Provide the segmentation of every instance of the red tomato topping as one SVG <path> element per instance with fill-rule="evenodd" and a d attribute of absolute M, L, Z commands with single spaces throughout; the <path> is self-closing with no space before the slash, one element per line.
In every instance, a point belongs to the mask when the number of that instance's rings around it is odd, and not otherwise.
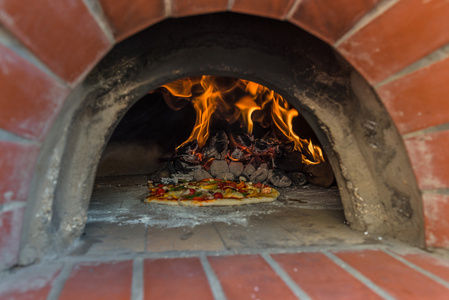
<path fill-rule="evenodd" d="M 254 187 L 258 188 L 262 188 L 263 184 L 261 183 L 256 183 L 255 185 L 254 183 Z"/>
<path fill-rule="evenodd" d="M 156 192 L 156 195 L 164 195 L 166 191 L 164 189 L 160 188 L 158 188 Z"/>
<path fill-rule="evenodd" d="M 205 197 L 193 197 L 192 200 L 205 200 Z"/>
<path fill-rule="evenodd" d="M 161 188 L 165 186 L 163 184 L 159 184 L 158 183 L 157 187 Z"/>
<path fill-rule="evenodd" d="M 189 188 L 189 195 L 194 195 L 196 193 L 195 189 Z"/>
<path fill-rule="evenodd" d="M 215 192 L 217 193 L 213 193 L 215 194 L 213 195 L 215 199 L 222 199 L 223 198 L 223 194 L 218 192 Z"/>

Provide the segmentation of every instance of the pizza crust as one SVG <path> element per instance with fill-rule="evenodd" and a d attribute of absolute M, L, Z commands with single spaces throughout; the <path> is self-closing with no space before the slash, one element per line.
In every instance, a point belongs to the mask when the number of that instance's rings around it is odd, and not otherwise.
<path fill-rule="evenodd" d="M 199 207 L 208 206 L 230 206 L 250 204 L 256 203 L 271 202 L 275 201 L 279 195 L 279 191 L 273 190 L 271 194 L 268 196 L 255 197 L 238 199 L 230 199 L 222 198 L 224 199 L 201 200 L 177 200 L 155 199 L 151 199 L 150 200 L 148 196 L 145 200 L 146 203 L 153 203 L 166 205 L 177 206 Z"/>

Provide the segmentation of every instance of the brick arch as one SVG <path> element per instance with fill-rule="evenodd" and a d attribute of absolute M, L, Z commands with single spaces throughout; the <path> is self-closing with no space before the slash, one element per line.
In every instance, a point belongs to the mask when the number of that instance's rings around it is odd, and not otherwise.
<path fill-rule="evenodd" d="M 427 246 L 449 248 L 449 225 L 445 220 L 449 219 L 449 157 L 440 153 L 449 143 L 449 101 L 444 101 L 449 93 L 445 78 L 449 78 L 449 60 L 445 46 L 449 42 L 448 21 L 449 4 L 438 1 L 391 1 L 387 3 L 376 0 L 341 0 L 337 1 L 317 0 L 263 0 L 167 1 L 159 0 L 147 1 L 139 0 L 131 1 L 100 0 L 96 1 L 68 0 L 55 2 L 50 0 L 21 2 L 6 0 L 0 4 L 2 31 L 0 42 L 1 107 L 0 112 L 0 147 L 2 155 L 0 159 L 0 225 L 0 268 L 11 266 L 17 262 L 23 216 L 32 175 L 39 176 L 39 168 L 36 164 L 45 137 L 69 93 L 116 43 L 165 18 L 226 11 L 250 14 L 289 21 L 329 43 L 359 71 L 377 92 L 403 137 L 423 198 Z"/>

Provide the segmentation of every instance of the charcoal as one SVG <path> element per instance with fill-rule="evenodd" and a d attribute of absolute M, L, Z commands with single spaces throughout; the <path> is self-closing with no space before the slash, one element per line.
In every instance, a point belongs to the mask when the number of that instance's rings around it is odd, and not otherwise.
<path fill-rule="evenodd" d="M 293 184 L 297 185 L 302 186 L 306 184 L 307 184 L 307 178 L 305 174 L 301 172 L 292 172 L 288 174 L 289 178 L 292 180 Z"/>
<path fill-rule="evenodd" d="M 299 172 L 303 170 L 304 169 L 304 165 L 302 162 L 302 157 L 300 152 L 295 151 L 293 152 L 288 153 L 282 157 L 275 157 L 274 160 L 275 168 L 289 172 Z"/>
<path fill-rule="evenodd" d="M 211 165 L 210 170 L 211 175 L 215 177 L 220 177 L 218 176 L 225 173 L 229 173 L 229 167 L 226 161 L 222 160 L 214 160 Z"/>
<path fill-rule="evenodd" d="M 334 182 L 334 175 L 331 167 L 329 163 L 325 162 L 321 162 L 323 163 L 315 164 L 311 164 L 306 166 L 304 171 L 308 181 L 311 184 L 327 188 L 328 187 Z"/>
<path fill-rule="evenodd" d="M 191 164 L 200 164 L 202 162 L 202 158 L 200 156 L 192 154 L 184 154 L 186 155 L 181 155 L 180 158 L 184 161 Z"/>
<path fill-rule="evenodd" d="M 253 153 L 256 155 L 264 155 L 269 151 L 270 147 L 270 145 L 265 142 L 261 140 L 256 140 L 255 144 L 254 142 L 254 146 Z"/>
<path fill-rule="evenodd" d="M 263 182 L 267 179 L 268 174 L 268 170 L 265 168 L 260 168 L 255 171 L 255 172 L 250 175 L 250 181 L 254 183 L 258 183 Z"/>
<path fill-rule="evenodd" d="M 208 178 L 212 178 L 211 174 L 206 171 L 202 169 L 198 169 L 200 170 L 196 170 L 191 173 L 194 179 L 194 180 L 199 181 Z"/>
<path fill-rule="evenodd" d="M 244 167 L 242 163 L 240 162 L 236 162 L 232 161 L 234 162 L 230 162 L 229 167 L 230 173 L 231 173 L 238 177 L 239 176 L 243 173 Z"/>
<path fill-rule="evenodd" d="M 283 172 L 279 170 L 269 170 L 268 173 L 268 179 L 274 186 L 279 187 L 287 187 L 291 185 L 292 183 L 291 179 Z"/>
<path fill-rule="evenodd" d="M 242 150 L 238 148 L 235 148 L 231 151 L 230 152 L 229 157 L 231 158 L 239 161 L 245 158 L 245 154 Z"/>
<path fill-rule="evenodd" d="M 259 169 L 264 169 L 268 170 L 268 166 L 267 163 L 262 163 L 261 165 L 260 163 Z"/>
<path fill-rule="evenodd" d="M 183 163 L 183 167 L 186 172 L 192 172 L 197 170 L 201 170 L 202 168 L 202 166 L 200 165 L 193 165 L 185 163 Z"/>
<path fill-rule="evenodd" d="M 229 141 L 227 136 L 225 132 L 223 131 L 219 131 L 221 132 L 216 133 L 209 138 L 206 146 L 204 147 L 202 151 L 204 155 L 204 156 L 219 159 L 224 159 L 226 156 L 228 148 Z"/>
<path fill-rule="evenodd" d="M 254 139 L 251 137 L 245 134 L 234 134 L 233 136 L 236 143 L 241 147 L 250 148 Z"/>
<path fill-rule="evenodd" d="M 227 173 L 222 173 L 217 176 L 219 179 L 228 180 L 232 181 L 235 180 L 235 175 L 229 172 Z"/>
<path fill-rule="evenodd" d="M 197 150 L 199 145 L 197 140 L 195 140 L 190 142 L 189 142 L 184 145 L 178 149 L 176 151 L 178 155 L 184 155 L 193 153 Z"/>
<path fill-rule="evenodd" d="M 174 163 L 174 167 L 177 172 L 184 172 L 185 170 L 183 163 L 179 159 L 175 159 Z"/>
<path fill-rule="evenodd" d="M 247 164 L 249 165 L 246 165 L 243 171 L 243 175 L 249 178 L 256 170 L 254 166 L 251 164 Z"/>

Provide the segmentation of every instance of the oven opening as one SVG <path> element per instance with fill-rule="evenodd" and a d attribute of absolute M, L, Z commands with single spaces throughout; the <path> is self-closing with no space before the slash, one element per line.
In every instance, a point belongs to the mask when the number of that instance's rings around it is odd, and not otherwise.
<path fill-rule="evenodd" d="M 255 82 L 231 77 L 204 75 L 184 78 L 164 84 L 145 95 L 128 111 L 115 129 L 100 159 L 83 240 L 95 240 L 89 250 L 93 254 L 109 250 L 158 252 L 181 251 L 221 251 L 242 252 L 269 248 L 283 250 L 309 246 L 327 246 L 342 243 L 367 243 L 376 241 L 350 229 L 346 221 L 338 189 L 330 163 L 318 139 L 305 119 L 287 100 L 275 91 Z M 274 198 L 272 190 L 279 192 Z"/>

